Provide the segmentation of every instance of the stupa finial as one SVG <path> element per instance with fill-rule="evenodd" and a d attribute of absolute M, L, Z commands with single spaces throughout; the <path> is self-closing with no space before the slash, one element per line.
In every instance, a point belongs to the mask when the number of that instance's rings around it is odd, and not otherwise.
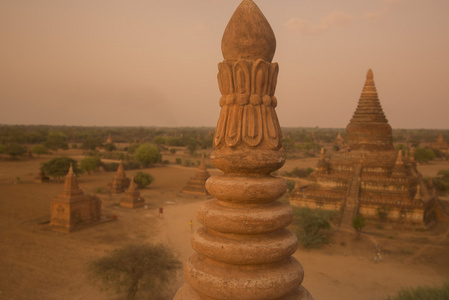
<path fill-rule="evenodd" d="M 367 73 L 367 80 L 373 80 L 373 73 L 372 69 L 369 69 Z"/>
<path fill-rule="evenodd" d="M 240 59 L 255 60 L 261 58 L 270 63 L 274 56 L 276 48 L 276 41 L 274 33 L 269 23 L 257 5 L 251 0 L 243 0 L 232 16 L 225 30 L 222 40 L 222 52 L 225 60 L 235 61 Z"/>

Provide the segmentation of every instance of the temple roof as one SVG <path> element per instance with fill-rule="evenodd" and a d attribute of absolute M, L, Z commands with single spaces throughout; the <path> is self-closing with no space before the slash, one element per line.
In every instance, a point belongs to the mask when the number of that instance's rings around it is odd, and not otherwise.
<path fill-rule="evenodd" d="M 251 0 L 243 0 L 232 16 L 225 30 L 222 40 L 222 51 L 224 59 L 233 61 L 241 59 L 256 60 L 261 58 L 266 61 L 271 62 L 274 56 L 276 48 L 276 41 L 274 33 L 270 25 L 261 11 L 255 3 Z"/>
<path fill-rule="evenodd" d="M 371 69 L 367 73 L 366 81 L 354 115 L 346 129 L 346 143 L 349 144 L 352 150 L 393 150 L 392 133 L 391 125 L 389 125 L 381 106 L 373 78 L 373 73 Z"/>

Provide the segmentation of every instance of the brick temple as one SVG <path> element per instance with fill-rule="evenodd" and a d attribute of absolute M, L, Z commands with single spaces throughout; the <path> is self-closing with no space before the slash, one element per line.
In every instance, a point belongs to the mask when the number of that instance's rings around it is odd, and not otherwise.
<path fill-rule="evenodd" d="M 66 176 L 63 190 L 51 201 L 51 217 L 50 224 L 56 231 L 70 232 L 76 229 L 90 225 L 100 220 L 101 210 L 101 201 L 95 196 L 85 195 L 81 189 L 79 188 L 76 176 L 73 171 L 72 166 L 70 166 L 70 170 Z"/>
<path fill-rule="evenodd" d="M 387 120 L 381 106 L 373 78 L 373 72 L 369 69 L 366 80 L 356 111 L 346 129 L 345 140 L 345 146 L 339 151 L 334 151 L 326 158 L 323 151 L 315 169 L 309 176 L 310 184 L 303 186 L 296 186 L 290 196 L 290 203 L 295 206 L 336 210 L 340 211 L 340 225 L 351 226 L 352 218 L 358 214 L 362 214 L 365 218 L 375 218 L 381 215 L 388 220 L 418 227 L 429 227 L 435 223 L 434 210 L 435 197 L 433 193 L 427 186 L 417 168 L 411 152 L 405 157 L 401 151 L 396 151 L 393 145 L 392 129 Z"/>

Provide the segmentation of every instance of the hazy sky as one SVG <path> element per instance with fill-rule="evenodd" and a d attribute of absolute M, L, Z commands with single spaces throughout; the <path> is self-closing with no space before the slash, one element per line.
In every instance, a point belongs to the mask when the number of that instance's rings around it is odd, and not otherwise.
<path fill-rule="evenodd" d="M 136 126 L 215 126 L 218 118 L 220 96 L 216 79 L 218 63 L 223 60 L 221 52 L 221 38 L 227 23 L 240 1 L 233 0 L 0 0 L 0 124 L 34 124 Z M 277 39 L 277 50 L 274 59 L 280 66 L 277 91 L 278 105 L 277 112 L 282 126 L 299 127 L 345 127 L 354 113 L 369 68 L 373 69 L 374 77 L 384 111 L 392 128 L 426 128 L 449 129 L 449 0 L 255 0 L 271 24 Z"/>

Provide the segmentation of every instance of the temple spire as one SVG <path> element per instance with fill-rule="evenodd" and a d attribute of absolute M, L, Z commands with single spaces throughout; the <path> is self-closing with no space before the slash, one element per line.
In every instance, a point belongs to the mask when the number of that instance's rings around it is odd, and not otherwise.
<path fill-rule="evenodd" d="M 375 150 L 385 150 L 389 151 L 394 149 L 392 141 L 392 130 L 386 118 L 380 103 L 374 80 L 373 72 L 370 68 L 367 73 L 366 80 L 355 112 L 351 120 L 346 129 L 346 143 L 350 146 L 352 150 L 366 150 L 370 151 Z"/>

